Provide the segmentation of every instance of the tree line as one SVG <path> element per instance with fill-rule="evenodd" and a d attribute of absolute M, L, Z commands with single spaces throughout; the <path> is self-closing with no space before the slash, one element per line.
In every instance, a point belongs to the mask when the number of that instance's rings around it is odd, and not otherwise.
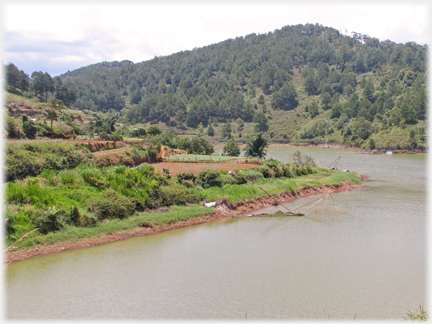
<path fill-rule="evenodd" d="M 54 98 L 61 100 L 66 106 L 71 107 L 75 102 L 77 98 L 77 88 L 71 84 L 67 83 L 63 83 L 63 79 L 58 76 L 53 78 L 49 73 L 40 71 L 34 71 L 30 76 L 22 70 L 19 70 L 12 62 L 5 66 L 6 76 L 6 83 L 8 91 L 14 92 L 18 89 L 22 92 L 33 92 L 35 97 L 39 98 L 40 101 L 47 102 L 49 98 L 53 99 Z"/>

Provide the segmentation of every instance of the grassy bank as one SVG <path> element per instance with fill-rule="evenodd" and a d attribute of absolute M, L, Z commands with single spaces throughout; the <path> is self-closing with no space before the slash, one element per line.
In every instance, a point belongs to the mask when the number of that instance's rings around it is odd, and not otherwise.
<path fill-rule="evenodd" d="M 358 174 L 354 172 L 332 171 L 316 168 L 314 174 L 304 175 L 294 178 L 263 178 L 243 185 L 233 184 L 227 184 L 221 187 L 212 187 L 206 190 L 192 189 L 193 193 L 200 197 L 201 200 L 212 201 L 216 201 L 225 197 L 232 205 L 236 203 L 268 196 L 266 192 L 272 195 L 276 195 L 286 191 L 296 194 L 297 190 L 323 185 L 330 186 L 340 186 L 343 182 L 348 181 L 352 184 L 356 185 L 361 183 Z"/>
<path fill-rule="evenodd" d="M 127 231 L 132 231 L 140 227 L 152 228 L 158 226 L 165 226 L 199 217 L 207 216 L 214 213 L 213 209 L 200 205 L 192 205 L 188 206 L 173 206 L 166 212 L 160 213 L 144 212 L 135 214 L 125 219 L 112 219 L 106 222 L 100 222 L 97 226 L 87 227 L 78 227 L 71 225 L 65 226 L 62 230 L 49 233 L 45 235 L 41 235 L 36 232 L 15 245 L 19 249 L 33 248 L 38 245 L 51 245 L 61 243 L 73 243 L 88 239 L 117 233 Z"/>
<path fill-rule="evenodd" d="M 10 245 L 26 233 L 39 228 L 23 240 L 14 244 L 16 250 L 65 242 L 76 242 L 84 239 L 113 234 L 124 231 L 132 231 L 142 227 L 168 226 L 183 221 L 212 214 L 214 210 L 197 203 L 204 201 L 215 201 L 224 198 L 233 204 L 268 196 L 261 188 L 273 196 L 287 191 L 296 194 L 300 189 L 323 185 L 338 186 L 347 181 L 357 185 L 361 183 L 357 173 L 353 172 L 331 171 L 311 165 L 287 164 L 272 159 L 253 169 L 235 170 L 231 173 L 213 170 L 202 171 L 198 176 L 184 173 L 176 179 L 166 174 L 155 173 L 153 167 L 146 165 L 131 169 L 124 166 L 97 168 L 93 166 L 80 166 L 71 170 L 46 170 L 40 176 L 7 183 L 6 188 L 6 246 Z M 150 212 L 161 206 L 170 207 L 161 212 Z"/>

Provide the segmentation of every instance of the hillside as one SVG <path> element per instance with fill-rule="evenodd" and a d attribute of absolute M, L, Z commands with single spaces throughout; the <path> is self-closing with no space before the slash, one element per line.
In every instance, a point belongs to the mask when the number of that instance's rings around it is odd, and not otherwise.
<path fill-rule="evenodd" d="M 272 143 L 335 143 L 368 148 L 426 150 L 426 61 L 427 47 L 415 43 L 397 44 L 388 40 L 383 41 L 361 34 L 344 35 L 335 29 L 316 24 L 287 26 L 262 35 L 251 34 L 189 51 L 185 51 L 135 64 L 129 61 L 98 63 L 60 75 L 62 86 L 76 89 L 76 98 L 69 100 L 71 108 L 91 112 L 100 112 L 106 118 L 114 116 L 125 126 L 117 129 L 123 136 L 136 127 L 156 124 L 163 130 L 182 135 L 202 134 L 213 142 L 224 142 L 231 138 L 241 143 L 257 132 L 264 132 Z"/>
<path fill-rule="evenodd" d="M 50 115 L 50 110 L 52 110 L 50 103 L 55 101 L 50 100 L 46 103 L 41 102 L 35 98 L 19 92 L 15 93 L 6 92 L 5 97 L 5 104 L 6 119 L 4 125 L 9 138 L 17 139 L 24 138 L 33 139 L 37 137 L 64 138 L 72 138 L 81 133 L 81 128 L 86 125 L 95 118 L 93 116 L 78 110 L 70 109 L 64 106 L 58 109 L 54 115 Z"/>

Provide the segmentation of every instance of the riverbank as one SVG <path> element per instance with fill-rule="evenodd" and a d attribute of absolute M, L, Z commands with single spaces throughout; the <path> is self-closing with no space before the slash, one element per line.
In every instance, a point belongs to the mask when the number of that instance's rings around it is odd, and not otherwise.
<path fill-rule="evenodd" d="M 270 143 L 269 146 L 282 147 L 321 147 L 325 149 L 345 149 L 355 151 L 362 154 L 386 154 L 387 150 L 383 149 L 365 150 L 360 147 L 338 144 L 327 144 L 329 145 L 321 144 L 299 143 Z M 406 150 L 402 149 L 400 150 L 392 150 L 392 154 L 427 154 L 429 151 L 411 150 Z M 223 146 L 227 143 L 212 143 L 212 145 L 219 146 Z M 246 147 L 246 144 L 239 144 L 240 147 Z"/>
<path fill-rule="evenodd" d="M 285 191 L 279 194 L 268 197 L 264 197 L 242 202 L 231 204 L 223 199 L 219 200 L 216 205 L 213 212 L 207 215 L 199 216 L 167 225 L 148 227 L 144 224 L 132 230 L 121 231 L 89 238 L 82 238 L 77 241 L 71 242 L 63 242 L 45 246 L 40 245 L 33 248 L 15 251 L 6 252 L 4 256 L 4 263 L 6 264 L 48 254 L 90 247 L 135 237 L 155 234 L 176 229 L 200 224 L 224 218 L 243 217 L 247 217 L 251 212 L 265 208 L 280 203 L 284 203 L 313 195 L 346 191 L 365 186 L 351 184 L 350 182 L 346 181 L 339 186 L 335 185 L 325 185 L 301 189 L 297 190 L 297 194 Z M 361 176 L 362 180 L 365 178 Z"/>

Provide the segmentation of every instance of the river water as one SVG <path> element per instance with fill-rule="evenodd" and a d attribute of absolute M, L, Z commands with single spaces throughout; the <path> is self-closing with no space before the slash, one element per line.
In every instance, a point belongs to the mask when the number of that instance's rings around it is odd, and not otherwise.
<path fill-rule="evenodd" d="M 270 147 L 267 156 L 286 162 L 292 162 L 292 154 L 298 150 L 317 159 L 320 166 L 327 167 L 340 156 L 338 168 L 358 171 L 367 176 L 366 187 L 348 192 L 332 194 L 325 207 L 307 210 L 304 217 L 271 217 L 227 219 L 144 237 L 134 238 L 101 246 L 43 256 L 10 264 L 5 271 L 5 316 L 10 319 L 310 319 L 388 319 L 401 320 L 409 310 L 418 310 L 420 304 L 426 308 L 426 240 L 427 193 L 426 182 L 426 155 L 368 155 L 349 150 L 316 148 Z M 285 205 L 291 209 L 298 207 L 317 197 L 311 196 Z M 261 212 L 273 212 L 282 207 L 272 207 Z"/>

